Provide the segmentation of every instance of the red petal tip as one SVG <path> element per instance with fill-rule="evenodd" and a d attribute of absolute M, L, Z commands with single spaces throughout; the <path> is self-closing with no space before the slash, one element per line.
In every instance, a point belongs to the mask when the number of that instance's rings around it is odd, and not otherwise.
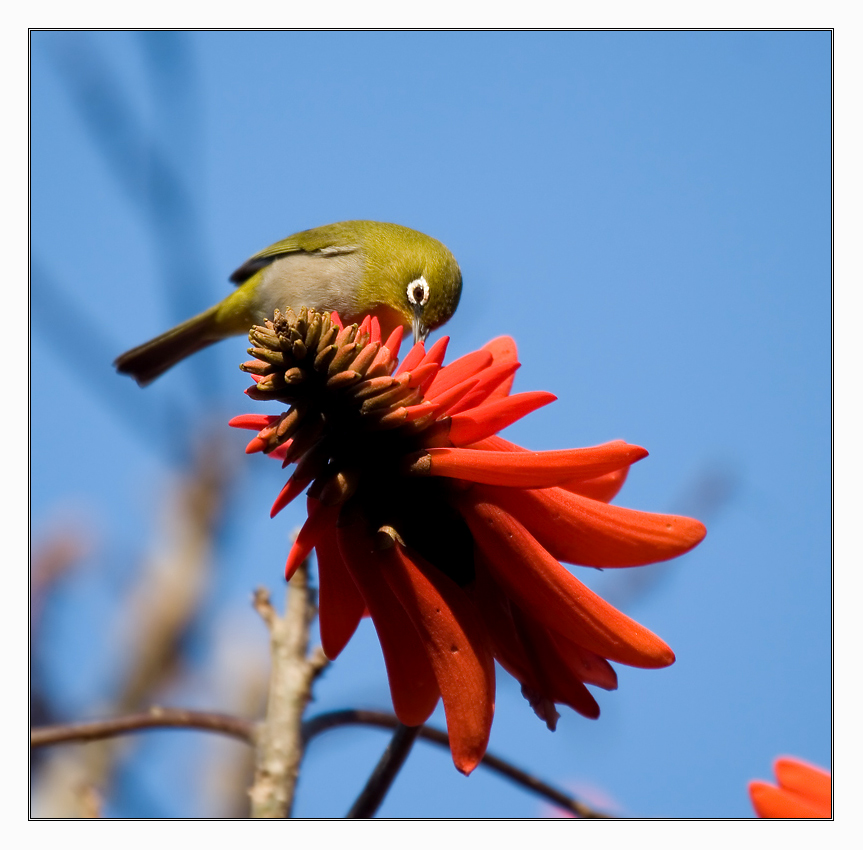
<path fill-rule="evenodd" d="M 392 359 L 397 361 L 400 346 L 403 338 L 404 326 L 398 325 L 389 336 L 384 346 L 389 350 Z"/>
<path fill-rule="evenodd" d="M 267 441 L 258 436 L 256 436 L 248 443 L 245 449 L 245 454 L 250 454 L 263 451 L 267 445 Z"/>
<path fill-rule="evenodd" d="M 242 414 L 232 418 L 228 424 L 231 427 L 258 431 L 265 427 L 269 426 L 276 417 L 258 414 Z"/>

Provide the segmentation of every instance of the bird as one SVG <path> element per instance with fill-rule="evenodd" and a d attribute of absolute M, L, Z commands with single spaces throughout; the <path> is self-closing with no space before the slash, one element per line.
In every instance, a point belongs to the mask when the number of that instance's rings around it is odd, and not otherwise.
<path fill-rule="evenodd" d="M 399 325 L 412 330 L 415 342 L 424 341 L 430 331 L 449 321 L 459 304 L 463 277 L 454 256 L 439 240 L 398 224 L 365 220 L 355 220 L 330 224 L 295 233 L 252 256 L 229 277 L 238 287 L 218 304 L 120 356 L 113 362 L 118 372 L 132 376 L 140 386 L 146 386 L 177 363 L 201 349 L 230 336 L 247 334 L 253 326 L 273 317 L 275 310 L 307 308 L 323 311 L 336 311 L 346 324 L 360 321 L 367 315 L 377 316 L 384 338 Z"/>

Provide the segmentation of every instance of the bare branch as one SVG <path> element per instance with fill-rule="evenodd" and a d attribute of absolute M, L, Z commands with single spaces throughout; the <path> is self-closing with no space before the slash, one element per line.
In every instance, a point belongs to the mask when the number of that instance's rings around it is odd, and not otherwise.
<path fill-rule="evenodd" d="M 255 727 L 252 722 L 226 714 L 157 707 L 149 711 L 96 721 L 42 727 L 31 730 L 31 747 L 39 747 L 56 744 L 85 742 L 105 739 L 156 728 L 184 728 L 221 733 L 253 744 L 255 736 Z"/>
<path fill-rule="evenodd" d="M 372 818 L 382 803 L 394 780 L 407 758 L 422 727 L 409 727 L 399 723 L 396 727 L 394 735 L 363 790 L 348 813 L 347 818 Z"/>
<path fill-rule="evenodd" d="M 252 818 L 281 818 L 290 817 L 299 769 L 303 753 L 302 717 L 311 695 L 312 684 L 327 662 L 325 657 L 318 651 L 307 657 L 309 629 L 317 611 L 308 582 L 308 564 L 306 561 L 295 573 L 290 583 L 285 616 L 280 618 L 271 605 L 268 593 L 260 588 L 255 594 L 254 606 L 269 627 L 272 664 L 266 717 L 258 730 L 255 778 L 250 793 Z"/>
<path fill-rule="evenodd" d="M 608 814 L 596 811 L 567 794 L 520 769 L 501 758 L 487 752 L 480 764 L 506 777 L 517 784 L 550 801 L 581 818 L 591 819 L 610 818 Z M 390 713 L 364 710 L 344 710 L 324 713 L 310 719 L 303 724 L 303 735 L 307 743 L 318 735 L 335 728 L 348 725 L 364 725 L 395 730 L 400 724 L 396 716 Z M 448 736 L 445 732 L 426 726 L 419 727 L 418 737 L 449 750 Z"/>

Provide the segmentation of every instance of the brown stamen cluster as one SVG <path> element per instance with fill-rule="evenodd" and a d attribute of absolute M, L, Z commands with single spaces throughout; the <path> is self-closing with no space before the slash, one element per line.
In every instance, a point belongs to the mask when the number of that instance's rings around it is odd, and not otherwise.
<path fill-rule="evenodd" d="M 392 376 L 398 354 L 376 336 L 370 322 L 340 328 L 329 315 L 303 307 L 298 311 L 275 312 L 273 320 L 252 328 L 248 336 L 252 346 L 247 350 L 255 359 L 242 364 L 240 368 L 254 376 L 257 384 L 246 391 L 255 400 L 275 400 L 291 406 L 261 431 L 249 450 L 270 453 L 290 441 L 280 454 L 286 464 L 299 461 L 297 479 L 318 479 L 329 464 L 338 468 L 343 479 L 346 461 L 362 449 L 370 448 L 369 435 L 402 427 L 406 436 L 424 429 L 434 422 L 434 406 L 422 403 L 422 368 Z M 342 499 L 347 495 L 347 481 L 336 487 Z M 386 341 L 396 350 L 399 339 Z M 323 485 L 317 481 L 318 496 Z"/>

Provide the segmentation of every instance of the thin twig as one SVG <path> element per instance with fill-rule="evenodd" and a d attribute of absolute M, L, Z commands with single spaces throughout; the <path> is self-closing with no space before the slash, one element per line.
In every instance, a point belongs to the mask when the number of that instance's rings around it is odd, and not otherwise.
<path fill-rule="evenodd" d="M 346 818 L 372 818 L 377 811 L 409 754 L 422 727 L 411 727 L 398 723 L 394 735 L 364 788 L 348 813 Z"/>
<path fill-rule="evenodd" d="M 579 817 L 589 819 L 612 818 L 608 814 L 596 811 L 565 793 L 488 752 L 479 764 L 496 772 L 538 795 L 547 799 Z M 311 718 L 303 724 L 303 736 L 307 743 L 318 735 L 335 728 L 347 725 L 364 725 L 395 730 L 400 725 L 396 716 L 390 713 L 364 710 L 344 710 L 324 713 Z M 424 726 L 419 728 L 418 737 L 449 750 L 449 741 L 446 733 L 428 726 Z"/>
<path fill-rule="evenodd" d="M 308 585 L 308 565 L 306 561 L 296 572 L 291 580 L 285 616 L 281 619 L 272 607 L 267 590 L 261 589 L 255 592 L 254 605 L 270 630 L 271 669 L 266 717 L 259 728 L 256 745 L 255 779 L 250 792 L 252 818 L 281 818 L 290 817 L 303 749 L 302 720 L 306 706 L 311 697 L 312 684 L 328 661 L 320 648 L 307 657 L 309 629 L 316 612 L 313 595 Z"/>
<path fill-rule="evenodd" d="M 172 708 L 154 708 L 149 711 L 101 720 L 43 727 L 31 730 L 31 748 L 64 743 L 77 743 L 105 739 L 156 728 L 183 728 L 214 732 L 240 739 L 250 744 L 254 742 L 255 727 L 252 722 L 231 715 Z"/>

